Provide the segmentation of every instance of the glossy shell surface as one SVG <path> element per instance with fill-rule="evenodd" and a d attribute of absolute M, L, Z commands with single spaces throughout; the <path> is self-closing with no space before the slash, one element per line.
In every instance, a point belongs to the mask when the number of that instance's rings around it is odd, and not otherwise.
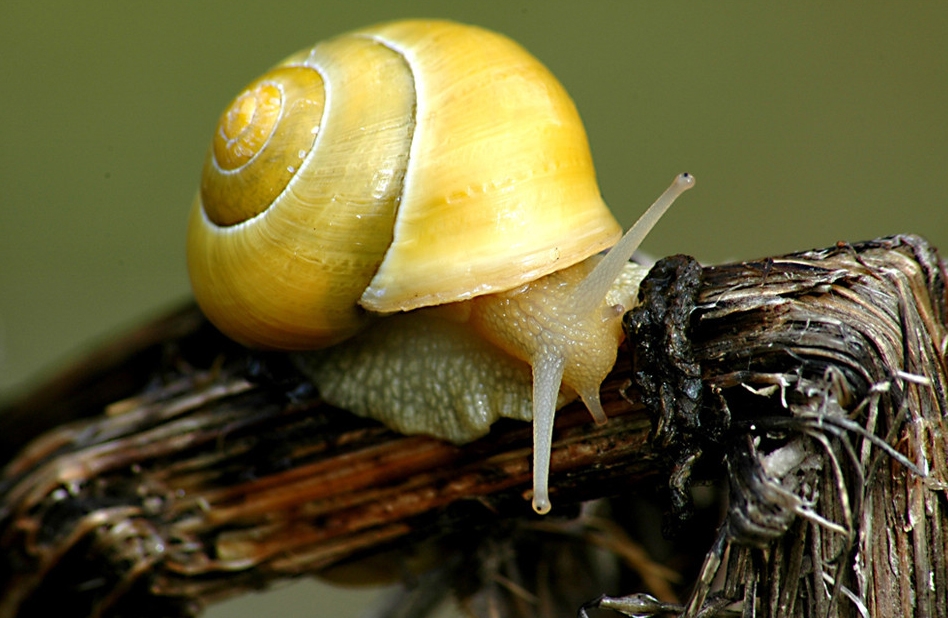
<path fill-rule="evenodd" d="M 457 301 L 512 288 L 578 262 L 612 245 L 622 231 L 600 197 L 585 133 L 573 103 L 560 84 L 539 61 L 506 37 L 475 27 L 440 21 L 401 21 L 347 33 L 290 57 L 241 92 L 221 118 L 189 221 L 188 260 L 194 293 L 205 314 L 226 334 L 246 344 L 262 348 L 311 349 L 335 344 L 357 332 L 371 316 Z"/>

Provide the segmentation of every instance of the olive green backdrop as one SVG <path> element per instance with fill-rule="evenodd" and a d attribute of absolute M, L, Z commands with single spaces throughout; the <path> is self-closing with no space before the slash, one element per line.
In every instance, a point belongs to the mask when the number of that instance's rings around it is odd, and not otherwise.
<path fill-rule="evenodd" d="M 948 217 L 943 176 L 948 170 L 948 3 L 791 3 L 579 2 L 349 2 L 164 3 L 145 5 L 120 2 L 0 4 L 0 398 L 10 396 L 77 354 L 189 297 L 183 254 L 184 224 L 210 134 L 220 111 L 242 86 L 284 56 L 315 41 L 371 22 L 410 16 L 448 17 L 500 30 L 524 44 L 554 71 L 573 95 L 589 133 L 603 194 L 627 227 L 681 170 L 696 174 L 699 185 L 675 206 L 644 245 L 654 255 L 687 252 L 706 262 L 755 257 L 902 232 L 918 232 L 948 250 Z M 358 615 L 353 605 L 340 611 L 312 598 L 297 609 L 269 598 L 255 611 L 297 616 Z M 233 615 L 246 601 L 214 610 L 216 616 Z M 306 597 L 310 589 L 295 587 L 289 593 Z"/>

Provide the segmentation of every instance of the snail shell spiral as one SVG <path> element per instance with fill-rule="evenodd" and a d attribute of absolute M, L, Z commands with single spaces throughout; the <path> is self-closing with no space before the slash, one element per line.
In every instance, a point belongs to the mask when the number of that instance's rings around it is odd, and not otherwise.
<path fill-rule="evenodd" d="M 571 98 L 543 65 L 510 39 L 480 28 L 441 21 L 401 21 L 346 34 L 291 56 L 246 88 L 223 113 L 209 153 L 189 223 L 188 262 L 196 300 L 214 324 L 232 338 L 254 347 L 301 350 L 330 346 L 356 333 L 374 315 L 449 303 L 512 288 L 578 262 L 614 244 L 622 231 L 600 197 L 585 133 Z"/>

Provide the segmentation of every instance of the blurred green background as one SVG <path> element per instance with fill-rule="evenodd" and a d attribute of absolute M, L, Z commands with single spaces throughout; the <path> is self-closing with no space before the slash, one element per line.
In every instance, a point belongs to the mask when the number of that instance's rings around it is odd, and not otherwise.
<path fill-rule="evenodd" d="M 449 17 L 499 30 L 518 40 L 549 66 L 571 92 L 587 126 L 604 196 L 627 227 L 681 170 L 695 174 L 699 185 L 675 206 L 643 246 L 655 256 L 683 252 L 708 262 L 757 257 L 904 232 L 918 233 L 948 249 L 948 211 L 941 176 L 948 168 L 948 3 L 711 3 L 606 1 L 374 2 L 170 2 L 2 3 L 0 11 L 0 399 L 14 395 L 78 354 L 189 297 L 182 247 L 185 219 L 217 115 L 242 86 L 281 58 L 320 39 L 376 21 L 413 16 Z M 359 615 L 355 604 L 313 606 L 313 587 L 296 586 L 281 594 L 310 599 L 297 608 L 281 597 L 252 598 L 216 607 L 214 616 L 238 616 L 240 610 L 271 613 L 278 606 L 283 616 Z"/>

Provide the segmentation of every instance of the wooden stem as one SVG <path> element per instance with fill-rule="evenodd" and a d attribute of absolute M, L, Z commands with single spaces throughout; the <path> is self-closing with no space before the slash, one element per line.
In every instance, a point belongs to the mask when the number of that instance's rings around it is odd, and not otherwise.
<path fill-rule="evenodd" d="M 189 306 L 112 345 L 0 414 L 0 454 L 6 462 L 0 481 L 0 616 L 190 616 L 215 600 L 302 574 L 360 578 L 397 571 L 436 590 L 452 588 L 476 611 L 490 602 L 512 617 L 549 607 L 568 612 L 618 582 L 600 560 L 603 547 L 624 575 L 623 588 L 659 597 L 626 597 L 628 611 L 692 612 L 736 602 L 762 616 L 948 615 L 948 445 L 946 441 L 948 314 L 945 266 L 921 238 L 903 236 L 758 261 L 703 268 L 687 313 L 654 319 L 628 342 L 601 393 L 609 423 L 597 427 L 579 403 L 558 414 L 550 469 L 556 518 L 539 518 L 530 509 L 531 429 L 526 423 L 499 422 L 485 439 L 463 446 L 394 434 L 375 423 L 325 405 L 281 355 L 253 353 L 225 340 Z M 667 509 L 666 529 L 676 528 L 684 542 L 670 543 L 665 559 L 649 558 L 659 520 L 644 513 L 652 503 Z M 694 479 L 722 488 L 703 503 Z M 657 307 L 673 293 L 667 285 L 642 306 Z M 621 600 L 605 597 L 598 604 L 621 609 Z M 657 363 L 640 366 L 654 352 Z"/>

